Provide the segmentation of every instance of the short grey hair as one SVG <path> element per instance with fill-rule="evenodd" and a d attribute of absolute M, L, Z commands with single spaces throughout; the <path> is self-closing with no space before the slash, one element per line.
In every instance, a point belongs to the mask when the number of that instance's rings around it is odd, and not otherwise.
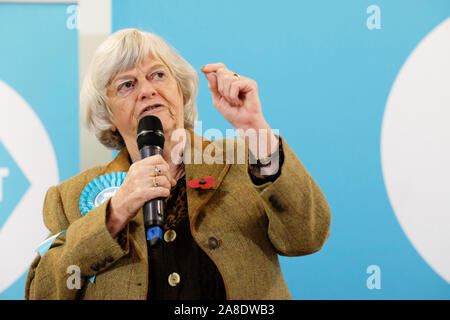
<path fill-rule="evenodd" d="M 80 105 L 83 119 L 89 128 L 93 130 L 99 141 L 108 148 L 120 149 L 125 146 L 124 140 L 118 131 L 112 131 L 113 119 L 107 95 L 107 87 L 115 76 L 119 73 L 136 67 L 150 53 L 164 62 L 174 76 L 182 92 L 184 104 L 184 127 L 193 129 L 198 116 L 196 105 L 196 99 L 198 92 L 198 75 L 194 68 L 178 54 L 176 50 L 155 34 L 135 29 L 124 29 L 116 32 L 108 37 L 98 48 L 95 53 L 83 82 L 80 94 Z"/>

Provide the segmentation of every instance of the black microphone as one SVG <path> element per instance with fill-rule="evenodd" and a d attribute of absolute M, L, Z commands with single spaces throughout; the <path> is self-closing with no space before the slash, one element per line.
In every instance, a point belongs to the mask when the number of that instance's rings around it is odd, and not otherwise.
<path fill-rule="evenodd" d="M 137 136 L 137 142 L 141 159 L 158 154 L 162 156 L 165 138 L 162 124 L 159 118 L 155 116 L 147 116 L 139 120 Z M 163 238 L 162 232 L 164 223 L 163 204 L 163 197 L 158 198 L 146 202 L 143 208 L 145 230 L 146 230 L 147 243 L 150 247 L 156 244 Z"/>

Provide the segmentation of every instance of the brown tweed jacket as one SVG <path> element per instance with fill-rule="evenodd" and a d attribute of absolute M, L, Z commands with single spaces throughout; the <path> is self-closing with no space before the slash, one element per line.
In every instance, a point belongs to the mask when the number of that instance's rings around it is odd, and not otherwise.
<path fill-rule="evenodd" d="M 227 299 L 292 299 L 283 277 L 277 255 L 298 256 L 310 254 L 320 250 L 329 235 L 330 211 L 326 200 L 319 188 L 281 136 L 284 162 L 281 168 L 281 175 L 274 181 L 257 186 L 252 183 L 248 171 L 248 149 L 245 148 L 244 162 L 241 152 L 240 164 L 229 164 L 238 160 L 242 145 L 240 140 L 203 141 L 199 143 L 189 143 L 192 149 L 186 149 L 192 164 L 185 164 L 186 180 L 212 175 L 216 182 L 215 187 L 228 192 L 187 188 L 188 210 L 192 235 L 200 247 L 215 263 L 224 281 Z M 142 210 L 136 216 L 127 226 L 123 233 L 125 240 L 120 242 L 112 238 L 105 225 L 108 200 L 84 216 L 80 213 L 79 200 L 82 190 L 93 179 L 108 172 L 128 171 L 130 165 L 126 148 L 119 153 L 116 159 L 107 165 L 90 169 L 48 190 L 45 200 L 43 214 L 45 224 L 52 235 L 67 229 L 66 234 L 59 235 L 50 249 L 43 257 L 37 256 L 29 269 L 25 291 L 25 299 L 146 299 L 148 284 L 148 257 Z M 66 282 L 70 276 L 66 269 L 72 265 L 79 266 L 81 273 L 81 289 L 69 289 Z M 218 238 L 219 246 L 209 246 L 210 237 Z M 87 279 L 96 274 L 95 283 L 90 283 Z M 90 267 L 95 264 L 101 267 L 97 272 Z M 197 164 L 203 155 L 203 163 Z"/>

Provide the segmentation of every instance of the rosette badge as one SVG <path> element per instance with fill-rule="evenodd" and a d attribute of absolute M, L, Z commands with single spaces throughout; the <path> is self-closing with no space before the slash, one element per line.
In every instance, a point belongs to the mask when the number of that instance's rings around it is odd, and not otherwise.
<path fill-rule="evenodd" d="M 112 172 L 93 179 L 83 190 L 80 197 L 79 206 L 81 213 L 85 215 L 94 208 L 99 206 L 113 196 L 122 184 L 127 174 L 126 172 Z"/>

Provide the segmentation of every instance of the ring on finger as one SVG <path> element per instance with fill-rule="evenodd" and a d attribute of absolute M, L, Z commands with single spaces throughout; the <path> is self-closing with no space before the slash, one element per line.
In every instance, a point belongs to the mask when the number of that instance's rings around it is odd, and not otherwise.
<path fill-rule="evenodd" d="M 157 176 L 153 177 L 153 187 L 156 187 L 154 188 L 158 187 L 159 183 L 156 181 L 156 177 Z"/>
<path fill-rule="evenodd" d="M 157 177 L 161 172 L 161 168 L 160 170 L 156 165 L 155 167 L 155 172 Z"/>
<path fill-rule="evenodd" d="M 235 80 L 240 80 L 240 75 L 236 73 L 234 73 L 233 76 Z"/>

